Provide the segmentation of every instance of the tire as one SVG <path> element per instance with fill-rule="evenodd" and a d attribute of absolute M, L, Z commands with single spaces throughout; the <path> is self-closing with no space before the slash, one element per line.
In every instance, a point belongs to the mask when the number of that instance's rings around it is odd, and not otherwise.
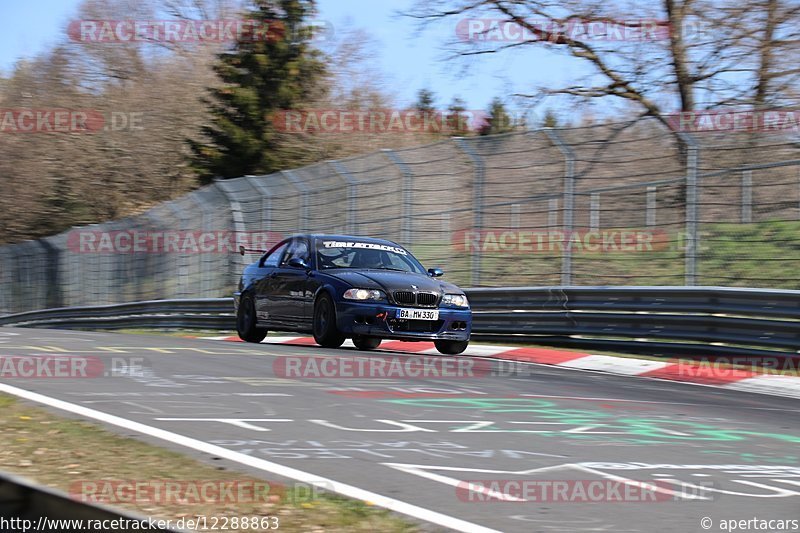
<path fill-rule="evenodd" d="M 269 332 L 265 329 L 261 329 L 257 328 L 255 306 L 252 297 L 248 296 L 242 296 L 237 313 L 237 332 L 239 336 L 243 341 L 251 343 L 259 343 L 264 340 Z"/>
<path fill-rule="evenodd" d="M 363 351 L 368 351 L 373 350 L 379 347 L 382 341 L 382 339 L 375 337 L 371 337 L 361 335 L 355 336 L 352 340 L 356 348 Z"/>
<path fill-rule="evenodd" d="M 436 340 L 434 343 L 436 348 L 441 354 L 448 355 L 457 355 L 463 353 L 467 348 L 469 344 L 469 341 Z"/>
<path fill-rule="evenodd" d="M 326 293 L 321 295 L 314 306 L 313 321 L 313 335 L 316 343 L 321 346 L 327 348 L 337 348 L 341 346 L 345 340 L 345 336 L 337 330 L 335 308 L 330 296 Z"/>

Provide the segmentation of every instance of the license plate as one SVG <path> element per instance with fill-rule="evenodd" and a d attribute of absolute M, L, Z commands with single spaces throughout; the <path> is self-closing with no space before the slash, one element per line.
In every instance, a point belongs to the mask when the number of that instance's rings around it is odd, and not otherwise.
<path fill-rule="evenodd" d="M 397 319 L 424 320 L 435 321 L 439 319 L 439 310 L 407 309 L 398 309 L 396 317 Z"/>

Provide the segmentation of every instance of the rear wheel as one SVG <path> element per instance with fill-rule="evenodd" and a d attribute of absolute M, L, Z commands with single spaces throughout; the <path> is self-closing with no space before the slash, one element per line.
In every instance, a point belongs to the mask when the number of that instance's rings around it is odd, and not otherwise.
<path fill-rule="evenodd" d="M 264 340 L 268 333 L 267 329 L 261 329 L 257 328 L 255 307 L 253 299 L 249 296 L 242 296 L 237 313 L 237 331 L 240 338 L 246 342 L 255 343 L 259 343 Z"/>
<path fill-rule="evenodd" d="M 441 353 L 447 355 L 457 355 L 463 353 L 467 348 L 469 344 L 469 341 L 436 340 L 434 343 L 437 350 Z"/>
<path fill-rule="evenodd" d="M 368 351 L 373 350 L 379 347 L 382 341 L 382 339 L 374 337 L 364 336 L 355 336 L 352 340 L 356 348 L 363 351 Z"/>
<path fill-rule="evenodd" d="M 319 297 L 314 307 L 313 334 L 316 343 L 325 348 L 337 348 L 341 346 L 345 340 L 345 336 L 338 331 L 336 324 L 335 308 L 329 294 L 324 294 Z"/>

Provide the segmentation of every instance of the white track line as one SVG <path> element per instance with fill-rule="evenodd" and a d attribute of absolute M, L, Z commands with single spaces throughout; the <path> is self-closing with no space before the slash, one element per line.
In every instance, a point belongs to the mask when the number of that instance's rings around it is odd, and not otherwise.
<path fill-rule="evenodd" d="M 421 520 L 459 531 L 482 533 L 501 533 L 495 530 L 391 498 L 353 486 L 317 476 L 310 473 L 261 459 L 256 458 L 195 439 L 85 407 L 0 383 L 0 391 L 9 394 L 48 406 L 173 443 L 216 456 L 280 476 L 296 480 L 325 490 L 329 490 L 351 498 L 364 501 Z"/>

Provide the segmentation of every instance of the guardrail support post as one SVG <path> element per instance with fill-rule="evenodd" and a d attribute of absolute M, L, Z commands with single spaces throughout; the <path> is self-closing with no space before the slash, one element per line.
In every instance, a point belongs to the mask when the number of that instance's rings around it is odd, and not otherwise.
<path fill-rule="evenodd" d="M 410 245 L 413 231 L 413 176 L 413 172 L 409 166 L 400 157 L 396 152 L 390 149 L 383 149 L 382 151 L 392 163 L 394 163 L 400 170 L 403 176 L 403 185 L 402 222 L 401 241 L 403 245 Z"/>
<path fill-rule="evenodd" d="M 698 229 L 698 167 L 699 163 L 698 146 L 693 137 L 685 133 L 679 133 L 680 138 L 684 141 L 687 151 L 686 164 L 687 168 L 686 179 L 686 206 L 685 221 L 686 229 L 685 276 L 685 286 L 697 286 Z"/>
<path fill-rule="evenodd" d="M 564 156 L 565 160 L 565 173 L 563 191 L 563 205 L 564 213 L 562 223 L 565 236 L 565 245 L 563 249 L 562 262 L 561 284 L 569 287 L 572 283 L 572 249 L 571 245 L 574 226 L 575 169 L 575 154 L 571 147 L 564 142 L 556 130 L 545 128 L 543 131 Z"/>
<path fill-rule="evenodd" d="M 332 160 L 327 162 L 336 174 L 343 178 L 347 186 L 347 233 L 354 235 L 358 233 L 357 228 L 356 216 L 357 210 L 357 198 L 358 200 L 357 187 L 358 183 L 351 173 L 340 160 Z"/>
<path fill-rule="evenodd" d="M 483 159 L 464 138 L 453 138 L 457 146 L 472 160 L 474 168 L 473 183 L 473 231 L 479 232 L 483 231 L 484 205 L 485 164 Z M 473 286 L 479 286 L 481 281 L 482 259 L 480 250 L 473 250 L 471 261 L 472 266 L 471 273 L 471 282 Z"/>

